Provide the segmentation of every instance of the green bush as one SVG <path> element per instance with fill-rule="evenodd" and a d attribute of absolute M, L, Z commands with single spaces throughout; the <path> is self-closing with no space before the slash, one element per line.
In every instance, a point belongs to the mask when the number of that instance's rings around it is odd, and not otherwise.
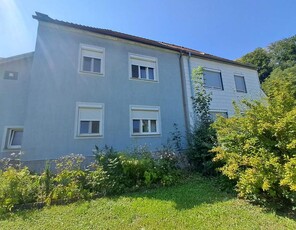
<path fill-rule="evenodd" d="M 38 176 L 30 174 L 29 168 L 17 169 L 12 167 L 8 167 L 5 171 L 0 171 L 0 213 L 6 212 L 11 210 L 15 205 L 35 202 L 37 200 L 39 185 L 38 180 Z"/>
<path fill-rule="evenodd" d="M 270 78 L 266 80 L 265 89 L 268 98 L 263 101 L 252 102 L 244 101 L 243 104 L 247 109 L 242 115 L 237 105 L 236 108 L 236 116 L 228 119 L 220 118 L 214 125 L 217 131 L 219 144 L 214 150 L 217 154 L 215 160 L 224 162 L 225 164 L 221 169 L 222 173 L 232 179 L 237 180 L 237 191 L 241 197 L 266 203 L 273 203 L 280 206 L 296 206 L 296 123 L 296 67 L 282 71 L 278 70 L 273 73 Z"/>
<path fill-rule="evenodd" d="M 204 86 L 203 78 L 203 71 L 202 67 L 197 68 L 192 70 L 192 79 L 194 86 L 194 97 L 192 97 L 193 108 L 194 112 L 194 125 L 192 128 L 191 132 L 189 132 L 187 136 L 188 144 L 188 148 L 186 152 L 187 157 L 190 165 L 192 169 L 201 173 L 204 175 L 217 175 L 216 167 L 217 169 L 217 164 L 212 161 L 214 154 L 210 151 L 216 143 L 216 135 L 215 131 L 211 126 L 212 122 L 210 114 L 210 103 L 212 99 L 211 94 L 207 92 Z"/>

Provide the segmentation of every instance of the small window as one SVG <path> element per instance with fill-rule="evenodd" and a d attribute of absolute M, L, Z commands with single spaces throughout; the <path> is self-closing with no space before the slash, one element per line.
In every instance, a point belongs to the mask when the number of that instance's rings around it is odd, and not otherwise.
<path fill-rule="evenodd" d="M 210 111 L 210 116 L 212 121 L 215 121 L 219 115 L 220 116 L 221 116 L 225 118 L 228 118 L 228 113 L 225 111 Z"/>
<path fill-rule="evenodd" d="M 91 137 L 102 136 L 103 134 L 103 104 L 91 103 L 77 103 L 77 115 L 76 132 L 76 136 L 79 137 Z"/>
<path fill-rule="evenodd" d="M 21 128 L 8 128 L 6 132 L 7 133 L 6 142 L 5 148 L 8 149 L 21 149 L 23 134 L 23 129 Z"/>
<path fill-rule="evenodd" d="M 160 134 L 160 111 L 159 107 L 143 106 L 131 106 L 131 130 L 132 130 L 131 134 L 134 135 L 153 135 Z"/>
<path fill-rule="evenodd" d="M 157 59 L 153 57 L 149 57 L 140 55 L 131 54 L 129 55 L 130 69 L 131 67 L 130 74 L 130 79 L 136 79 L 152 81 L 157 81 Z"/>
<path fill-rule="evenodd" d="M 104 48 L 86 45 L 81 45 L 80 50 L 80 72 L 102 75 L 104 74 L 104 60 L 105 50 Z"/>
<path fill-rule="evenodd" d="M 18 80 L 18 72 L 12 71 L 5 71 L 4 75 L 4 79 L 11 80 Z"/>
<path fill-rule="evenodd" d="M 204 70 L 203 72 L 204 78 L 204 83 L 205 87 L 210 88 L 223 90 L 223 85 L 222 81 L 221 72 L 212 71 L 208 70 Z"/>
<path fill-rule="evenodd" d="M 244 76 L 242 76 L 234 75 L 236 90 L 238 92 L 248 93 L 247 92 L 245 81 Z"/>

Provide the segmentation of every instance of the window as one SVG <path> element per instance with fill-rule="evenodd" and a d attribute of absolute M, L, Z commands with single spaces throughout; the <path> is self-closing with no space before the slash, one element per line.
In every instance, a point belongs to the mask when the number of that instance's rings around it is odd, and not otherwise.
<path fill-rule="evenodd" d="M 5 71 L 4 75 L 4 79 L 11 80 L 18 80 L 18 72 L 12 71 Z"/>
<path fill-rule="evenodd" d="M 152 81 L 157 81 L 157 59 L 153 57 L 149 57 L 140 55 L 131 54 L 129 55 L 130 71 L 130 79 L 138 79 Z"/>
<path fill-rule="evenodd" d="M 79 103 L 81 102 L 77 103 L 77 121 L 75 125 L 76 127 L 76 137 L 95 137 L 102 136 L 103 134 L 103 104 L 95 103 Z"/>
<path fill-rule="evenodd" d="M 89 73 L 100 75 L 104 75 L 104 62 L 105 50 L 104 48 L 87 45 L 81 45 L 80 48 L 80 69 L 79 67 L 80 72 Z"/>
<path fill-rule="evenodd" d="M 204 70 L 203 74 L 204 76 L 204 83 L 205 87 L 210 88 L 216 89 L 220 89 L 223 90 L 223 85 L 222 81 L 221 72 L 216 71 Z"/>
<path fill-rule="evenodd" d="M 238 92 L 242 92 L 246 93 L 247 92 L 245 82 L 244 76 L 242 76 L 234 75 L 236 90 Z"/>
<path fill-rule="evenodd" d="M 210 116 L 213 121 L 215 121 L 216 120 L 218 116 L 222 116 L 223 117 L 228 118 L 228 113 L 225 111 L 210 111 Z"/>
<path fill-rule="evenodd" d="M 7 128 L 6 133 L 6 138 L 5 149 L 21 149 L 23 133 L 23 128 L 18 127 L 16 128 Z"/>
<path fill-rule="evenodd" d="M 131 106 L 131 134 L 134 135 L 153 135 L 160 134 L 160 111 L 159 107 L 145 106 Z"/>

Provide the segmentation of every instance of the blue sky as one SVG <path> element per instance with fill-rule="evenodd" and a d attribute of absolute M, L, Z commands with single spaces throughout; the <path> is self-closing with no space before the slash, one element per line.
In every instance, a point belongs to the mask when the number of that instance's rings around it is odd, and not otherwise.
<path fill-rule="evenodd" d="M 31 17 L 37 11 L 47 14 L 53 18 L 95 27 L 109 29 L 155 40 L 176 44 L 226 58 L 235 59 L 259 47 L 265 47 L 270 43 L 296 34 L 296 0 L 186 0 L 76 0 L 0 0 L 0 57 L 6 57 L 32 51 L 34 50 L 38 22 Z"/>

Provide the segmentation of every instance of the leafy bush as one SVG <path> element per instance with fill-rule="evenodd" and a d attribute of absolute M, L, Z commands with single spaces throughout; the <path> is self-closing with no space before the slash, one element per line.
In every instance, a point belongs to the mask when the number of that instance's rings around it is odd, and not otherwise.
<path fill-rule="evenodd" d="M 35 202 L 37 199 L 39 186 L 38 179 L 36 175 L 31 175 L 28 168 L 18 169 L 12 167 L 8 167 L 5 171 L 0 171 L 0 213 L 6 212 L 11 210 L 15 205 Z"/>
<path fill-rule="evenodd" d="M 194 122 L 195 122 L 194 126 L 191 131 L 188 135 L 188 149 L 186 152 L 187 157 L 192 169 L 197 171 L 205 175 L 215 175 L 216 173 L 217 164 L 212 161 L 214 154 L 210 152 L 214 145 L 216 141 L 216 135 L 215 131 L 211 126 L 212 121 L 210 115 L 209 108 L 211 100 L 211 95 L 207 93 L 202 79 L 203 74 L 203 70 L 200 66 L 199 68 L 192 70 L 192 78 L 194 86 L 194 91 L 195 95 L 192 99 L 195 118 Z"/>
<path fill-rule="evenodd" d="M 143 186 L 150 186 L 153 184 L 169 185 L 174 183 L 179 176 L 179 169 L 177 165 L 178 163 L 175 153 L 167 150 L 162 150 L 158 152 L 158 156 L 153 157 L 152 153 L 146 150 L 142 151 L 134 150 L 134 152 L 130 153 L 115 152 L 112 148 L 106 148 L 100 151 L 97 146 L 95 155 L 98 164 L 106 173 L 108 178 L 107 181 L 108 193 L 120 193 L 129 190 L 135 190 Z"/>
<path fill-rule="evenodd" d="M 268 97 L 266 100 L 254 102 L 243 101 L 243 104 L 247 109 L 242 116 L 238 106 L 236 106 L 236 116 L 228 119 L 220 118 L 214 125 L 217 131 L 219 144 L 214 150 L 217 154 L 215 160 L 224 162 L 226 164 L 220 169 L 222 173 L 232 179 L 237 180 L 237 189 L 239 196 L 262 202 L 272 202 L 278 205 L 284 206 L 288 205 L 296 207 L 296 124 L 296 67 L 282 71 L 278 70 L 272 74 L 270 78 L 266 80 L 265 87 L 265 91 Z"/>

